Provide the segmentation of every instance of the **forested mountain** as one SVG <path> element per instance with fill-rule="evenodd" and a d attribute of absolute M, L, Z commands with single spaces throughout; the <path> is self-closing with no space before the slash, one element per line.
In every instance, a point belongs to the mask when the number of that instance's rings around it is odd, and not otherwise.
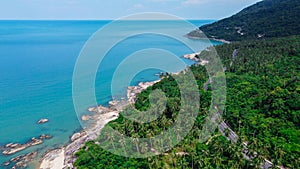
<path fill-rule="evenodd" d="M 235 41 L 244 40 L 287 36 L 300 34 L 300 0 L 264 0 L 244 9 L 240 12 L 230 17 L 216 22 L 208 25 L 201 26 L 199 29 L 205 33 L 209 38 L 224 39 L 230 41 Z"/>

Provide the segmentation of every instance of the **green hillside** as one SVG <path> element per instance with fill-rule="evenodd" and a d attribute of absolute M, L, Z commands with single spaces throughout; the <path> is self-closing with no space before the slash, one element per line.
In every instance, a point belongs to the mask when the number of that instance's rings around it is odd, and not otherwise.
<path fill-rule="evenodd" d="M 216 48 L 224 64 L 227 68 L 226 74 L 227 80 L 227 100 L 223 118 L 239 136 L 238 144 L 233 144 L 224 137 L 216 130 L 214 135 L 206 142 L 202 143 L 198 140 L 211 100 L 211 90 L 205 91 L 202 86 L 208 79 L 205 68 L 198 65 L 192 66 L 191 69 L 197 80 L 201 100 L 199 113 L 194 127 L 181 143 L 171 150 L 163 154 L 154 157 L 142 159 L 133 159 L 121 157 L 107 152 L 94 142 L 90 142 L 77 153 L 78 159 L 75 164 L 79 169 L 88 168 L 185 168 L 258 168 L 266 158 L 274 164 L 291 168 L 300 168 L 299 158 L 300 154 L 300 109 L 299 105 L 300 95 L 300 71 L 300 36 L 292 36 L 294 37 L 278 38 L 263 40 L 245 41 L 217 46 Z M 168 98 L 166 109 L 161 117 L 150 123 L 140 124 L 121 117 L 108 124 L 121 133 L 130 137 L 149 137 L 159 134 L 174 123 L 180 108 L 178 104 L 180 98 L 176 81 L 170 76 L 166 76 L 163 80 L 140 94 L 136 103 L 137 109 L 146 110 L 149 106 L 149 92 L 156 89 L 162 89 Z M 258 153 L 257 157 L 250 161 L 246 160 L 243 156 L 243 142 L 247 142 L 250 156 Z M 232 53 L 237 48 L 238 53 L 233 65 L 231 67 Z M 144 149 L 149 152 L 151 145 L 141 145 L 140 150 Z M 126 152 L 136 151 L 136 146 L 126 148 Z M 206 49 L 198 56 L 202 58 L 206 56 Z M 107 138 L 99 137 L 99 142 L 106 142 Z M 185 155 L 175 155 L 183 151 Z M 184 76 L 183 73 L 176 76 Z"/>
<path fill-rule="evenodd" d="M 244 9 L 240 12 L 230 17 L 216 22 L 208 25 L 201 26 L 200 28 L 209 38 L 224 39 L 230 41 L 235 41 L 244 40 L 265 38 L 276 37 L 281 37 L 300 34 L 300 0 L 264 0 Z M 195 32 L 192 32 L 191 35 L 195 34 Z"/>
<path fill-rule="evenodd" d="M 223 136 L 217 128 L 212 136 L 205 142 L 199 142 L 201 131 L 209 110 L 212 98 L 212 86 L 208 84 L 207 91 L 204 86 L 208 80 L 207 72 L 204 66 L 198 65 L 191 66 L 190 70 L 195 77 L 199 88 L 200 100 L 200 108 L 194 125 L 188 135 L 177 145 L 172 149 L 162 154 L 152 157 L 135 159 L 118 156 L 104 150 L 97 142 L 103 143 L 107 146 L 115 146 L 109 144 L 110 137 L 104 135 L 105 127 L 101 137 L 94 141 L 88 142 L 81 150 L 76 153 L 77 159 L 74 165 L 79 169 L 100 168 L 150 168 L 173 168 L 180 169 L 184 168 L 207 169 L 230 169 L 261 168 L 267 159 L 273 163 L 273 167 L 278 166 L 286 168 L 300 168 L 300 44 L 300 0 L 265 0 L 243 10 L 234 16 L 200 28 L 211 38 L 224 39 L 237 42 L 215 46 L 226 71 L 227 98 L 224 111 L 222 115 L 224 120 L 238 136 L 238 141 L 234 142 L 227 139 L 230 132 L 226 131 Z M 171 75 L 165 74 L 162 80 L 138 95 L 135 107 L 140 110 L 147 110 L 149 106 L 149 95 L 153 90 L 160 89 L 167 95 L 166 108 L 163 113 L 158 119 L 148 123 L 141 124 L 127 119 L 122 116 L 108 124 L 123 135 L 136 138 L 136 146 L 125 146 L 127 153 L 141 150 L 145 153 L 153 150 L 152 144 L 138 145 L 138 138 L 150 138 L 163 132 L 175 123 L 178 114 L 181 108 L 179 87 L 174 77 L 184 78 L 186 74 Z M 197 57 L 209 61 L 209 65 L 213 63 L 208 53 L 214 51 L 209 49 L 201 52 Z M 188 37 L 202 38 L 203 34 L 198 30 L 189 33 Z M 167 140 L 171 142 L 176 138 L 171 137 Z M 123 151 L 124 147 L 120 147 L 119 151 Z M 169 145 L 167 141 L 162 144 Z M 251 159 L 245 158 L 245 154 Z"/>

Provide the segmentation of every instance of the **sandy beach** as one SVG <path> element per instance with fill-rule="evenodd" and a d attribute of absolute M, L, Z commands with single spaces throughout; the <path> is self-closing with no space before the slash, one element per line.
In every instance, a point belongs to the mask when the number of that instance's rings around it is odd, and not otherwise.
<path fill-rule="evenodd" d="M 46 169 L 53 168 L 53 169 L 55 168 L 60 169 L 64 168 L 64 152 L 65 152 L 63 148 L 61 149 L 54 150 L 50 151 L 46 156 L 45 155 L 43 161 L 40 166 L 40 169 Z"/>

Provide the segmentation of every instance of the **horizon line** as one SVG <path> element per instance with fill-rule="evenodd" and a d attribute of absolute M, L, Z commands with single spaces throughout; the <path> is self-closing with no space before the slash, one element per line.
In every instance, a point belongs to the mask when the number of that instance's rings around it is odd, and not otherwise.
<path fill-rule="evenodd" d="M 112 21 L 121 20 L 119 19 L 47 19 L 49 18 L 45 19 L 17 19 L 11 18 L 11 19 L 9 18 L 5 19 L 7 18 L 1 19 L 0 17 L 0 21 Z M 169 21 L 173 20 L 175 21 L 178 19 L 132 19 L 132 21 L 140 21 L 138 20 L 143 21 Z M 199 20 L 197 21 L 204 20 L 220 20 L 218 19 L 199 19 L 191 18 L 189 19 L 184 19 L 187 20 Z M 126 19 L 123 20 L 126 21 Z M 178 20 L 180 20 L 179 18 Z M 130 21 L 129 19 L 128 21 Z"/>

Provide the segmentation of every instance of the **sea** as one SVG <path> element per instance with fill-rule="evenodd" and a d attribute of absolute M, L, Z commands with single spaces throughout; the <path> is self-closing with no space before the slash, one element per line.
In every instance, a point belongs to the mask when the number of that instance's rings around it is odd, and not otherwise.
<path fill-rule="evenodd" d="M 72 94 L 72 84 L 73 72 L 78 58 L 86 43 L 95 33 L 113 22 L 108 20 L 87 21 L 71 20 L 73 21 L 12 20 L 4 20 L 0 22 L 0 151 L 8 143 L 17 143 L 24 144 L 33 137 L 38 137 L 42 134 L 52 135 L 52 139 L 44 140 L 43 144 L 29 148 L 9 156 L 0 155 L 0 164 L 16 156 L 35 151 L 38 151 L 39 157 L 48 150 L 64 145 L 68 143 L 72 134 L 82 129 L 82 123 L 78 114 L 88 114 L 87 108 L 94 106 L 93 103 L 86 103 L 80 108 L 80 112 L 75 112 Z M 175 39 L 151 34 L 140 34 L 120 43 L 112 52 L 109 52 L 99 67 L 95 81 L 95 91 L 97 104 L 106 105 L 114 97 L 111 93 L 111 82 L 113 74 L 119 64 L 116 60 L 122 60 L 128 55 L 142 49 L 153 48 L 159 48 L 170 51 L 180 58 L 184 55 L 193 51 Z M 126 29 L 118 29 L 119 33 L 106 34 L 104 40 L 108 40 L 111 38 L 118 38 L 122 39 L 122 32 L 131 31 L 133 25 L 137 25 L 141 27 L 148 24 L 159 24 L 158 28 L 168 32 L 178 32 L 178 21 L 140 21 L 128 21 Z M 142 81 L 151 81 L 159 79 L 158 75 L 162 70 L 152 68 L 140 72 L 131 80 L 131 85 L 135 85 Z M 188 39 L 189 42 L 199 46 L 199 51 L 211 45 L 217 45 L 221 42 L 196 40 Z M 213 22 L 213 20 L 190 20 L 189 22 L 196 27 Z M 43 118 L 47 118 L 50 122 L 43 124 L 37 124 L 37 121 Z M 187 65 L 193 64 L 194 62 L 182 58 Z M 29 168 L 34 168 L 34 165 L 30 165 Z M 189 32 L 183 32 L 181 36 Z M 6 168 L 2 165 L 0 168 Z"/>

